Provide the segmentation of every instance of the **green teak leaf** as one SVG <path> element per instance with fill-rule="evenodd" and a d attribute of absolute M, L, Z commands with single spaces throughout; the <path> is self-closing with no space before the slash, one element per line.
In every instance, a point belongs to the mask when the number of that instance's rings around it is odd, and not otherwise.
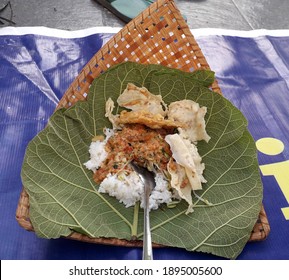
<path fill-rule="evenodd" d="M 262 187 L 259 174 L 254 141 L 247 130 L 247 122 L 242 113 L 224 98 L 208 89 L 208 85 L 212 83 L 214 75 L 212 71 L 199 71 L 187 73 L 157 65 L 144 65 L 128 62 L 113 67 L 96 79 L 91 86 L 87 101 L 78 103 L 70 108 L 56 111 L 52 116 L 46 128 L 29 143 L 22 168 L 22 180 L 30 198 L 30 218 L 38 236 L 48 238 L 56 238 L 69 235 L 72 231 L 80 232 L 92 237 L 113 237 L 130 240 L 134 236 L 142 239 L 142 210 L 138 211 L 137 207 L 126 208 L 114 198 L 97 192 L 98 187 L 93 180 L 91 171 L 87 170 L 83 165 L 89 158 L 88 150 L 92 137 L 102 133 L 104 127 L 109 127 L 111 123 L 104 117 L 106 100 L 110 97 L 115 101 L 125 88 L 129 82 L 146 87 L 154 94 L 161 94 L 166 103 L 187 98 L 191 99 L 208 108 L 206 117 L 207 131 L 211 138 L 208 144 L 203 141 L 198 143 L 198 148 L 206 167 L 204 176 L 208 181 L 197 194 L 210 202 L 209 206 L 195 198 L 195 211 L 189 215 L 185 214 L 188 205 L 183 201 L 173 208 L 164 207 L 151 213 L 152 238 L 155 243 L 215 254 L 227 258 L 237 258 L 248 240 L 259 213 L 262 197 Z M 114 110 L 119 113 L 120 108 Z"/>

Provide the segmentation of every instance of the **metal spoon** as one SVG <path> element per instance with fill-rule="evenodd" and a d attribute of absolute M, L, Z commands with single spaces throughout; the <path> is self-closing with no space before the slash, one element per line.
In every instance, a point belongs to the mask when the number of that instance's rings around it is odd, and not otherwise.
<path fill-rule="evenodd" d="M 151 193 L 155 186 L 155 174 L 147 169 L 139 165 L 132 161 L 131 165 L 133 168 L 139 175 L 144 184 L 144 226 L 143 247 L 143 254 L 142 259 L 145 260 L 153 260 L 152 244 L 151 235 L 150 225 L 149 208 L 149 198 Z"/>

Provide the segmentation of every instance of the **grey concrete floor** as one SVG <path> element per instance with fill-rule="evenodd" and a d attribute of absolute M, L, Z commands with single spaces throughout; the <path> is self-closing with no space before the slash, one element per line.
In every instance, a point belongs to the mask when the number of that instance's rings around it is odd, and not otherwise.
<path fill-rule="evenodd" d="M 220 28 L 240 30 L 265 29 L 289 29 L 289 22 L 288 18 L 289 12 L 289 0 L 260 0 L 256 1 L 248 0 L 175 0 L 177 6 L 186 17 L 190 28 Z M 93 0 L 10 0 L 10 6 L 0 13 L 0 17 L 11 19 L 15 24 L 0 19 L 0 27 L 12 25 L 17 26 L 43 26 L 68 30 L 78 30 L 91 27 L 100 26 L 123 27 L 124 23 L 103 7 Z M 7 0 L 0 0 L 0 9 L 9 1 Z"/>

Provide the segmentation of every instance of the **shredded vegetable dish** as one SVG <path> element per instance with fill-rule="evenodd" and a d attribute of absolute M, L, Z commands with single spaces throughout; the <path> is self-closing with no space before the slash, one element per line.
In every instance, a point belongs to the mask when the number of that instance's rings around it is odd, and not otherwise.
<path fill-rule="evenodd" d="M 166 170 L 167 165 L 172 155 L 169 145 L 163 138 L 172 131 L 165 129 L 159 129 L 155 130 L 141 124 L 130 124 L 124 126 L 122 130 L 116 131 L 108 140 L 105 147 L 108 156 L 103 162 L 101 166 L 94 174 L 94 178 L 97 183 L 101 183 L 108 174 L 115 174 L 124 170 L 133 171 L 128 163 L 134 160 L 141 166 L 145 166 L 150 162 L 154 164 L 158 169 L 163 171 Z"/>

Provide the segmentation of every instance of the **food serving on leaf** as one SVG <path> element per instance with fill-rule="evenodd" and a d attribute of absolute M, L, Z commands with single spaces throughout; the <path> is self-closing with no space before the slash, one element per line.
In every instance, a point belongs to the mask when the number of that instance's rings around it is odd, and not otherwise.
<path fill-rule="evenodd" d="M 89 148 L 90 160 L 85 163 L 86 167 L 94 172 L 93 178 L 99 186 L 98 191 L 115 197 L 128 207 L 133 205 L 140 200 L 142 208 L 144 184 L 129 163 L 133 160 L 138 164 L 147 168 L 155 173 L 156 186 L 150 198 L 150 209 L 157 209 L 159 205 L 164 203 L 168 204 L 183 199 L 189 204 L 187 213 L 193 212 L 192 192 L 196 195 L 194 191 L 202 189 L 202 183 L 206 182 L 203 173 L 205 167 L 197 148 L 197 141 L 204 140 L 208 142 L 210 138 L 206 131 L 205 118 L 207 107 L 201 107 L 194 101 L 186 99 L 165 104 L 161 95 L 155 95 L 151 93 L 144 87 L 140 88 L 129 82 L 127 87 L 117 100 L 118 105 L 131 111 L 123 110 L 118 114 L 113 115 L 114 102 L 110 97 L 106 103 L 106 116 L 112 124 L 112 128 L 104 128 L 105 137 L 96 135 Z"/>
<path fill-rule="evenodd" d="M 157 185 L 151 199 L 151 211 L 151 219 L 152 239 L 153 243 L 209 253 L 228 258 L 236 258 L 248 240 L 259 213 L 262 200 L 262 186 L 259 173 L 255 143 L 247 129 L 247 121 L 241 112 L 223 97 L 212 92 L 209 88 L 214 79 L 214 74 L 207 70 L 199 70 L 188 73 L 158 65 L 144 65 L 131 62 L 127 62 L 111 68 L 93 80 L 86 101 L 77 102 L 72 106 L 55 111 L 44 130 L 39 133 L 28 145 L 21 174 L 24 186 L 29 196 L 29 217 L 37 235 L 46 238 L 59 238 L 76 232 L 94 238 L 113 238 L 131 243 L 132 239 L 143 239 L 143 226 L 139 210 L 141 202 L 137 202 L 142 196 L 143 187 L 138 176 L 130 169 L 130 160 L 136 160 L 139 165 L 155 169 Z M 192 214 L 185 214 L 193 210 Z"/>

